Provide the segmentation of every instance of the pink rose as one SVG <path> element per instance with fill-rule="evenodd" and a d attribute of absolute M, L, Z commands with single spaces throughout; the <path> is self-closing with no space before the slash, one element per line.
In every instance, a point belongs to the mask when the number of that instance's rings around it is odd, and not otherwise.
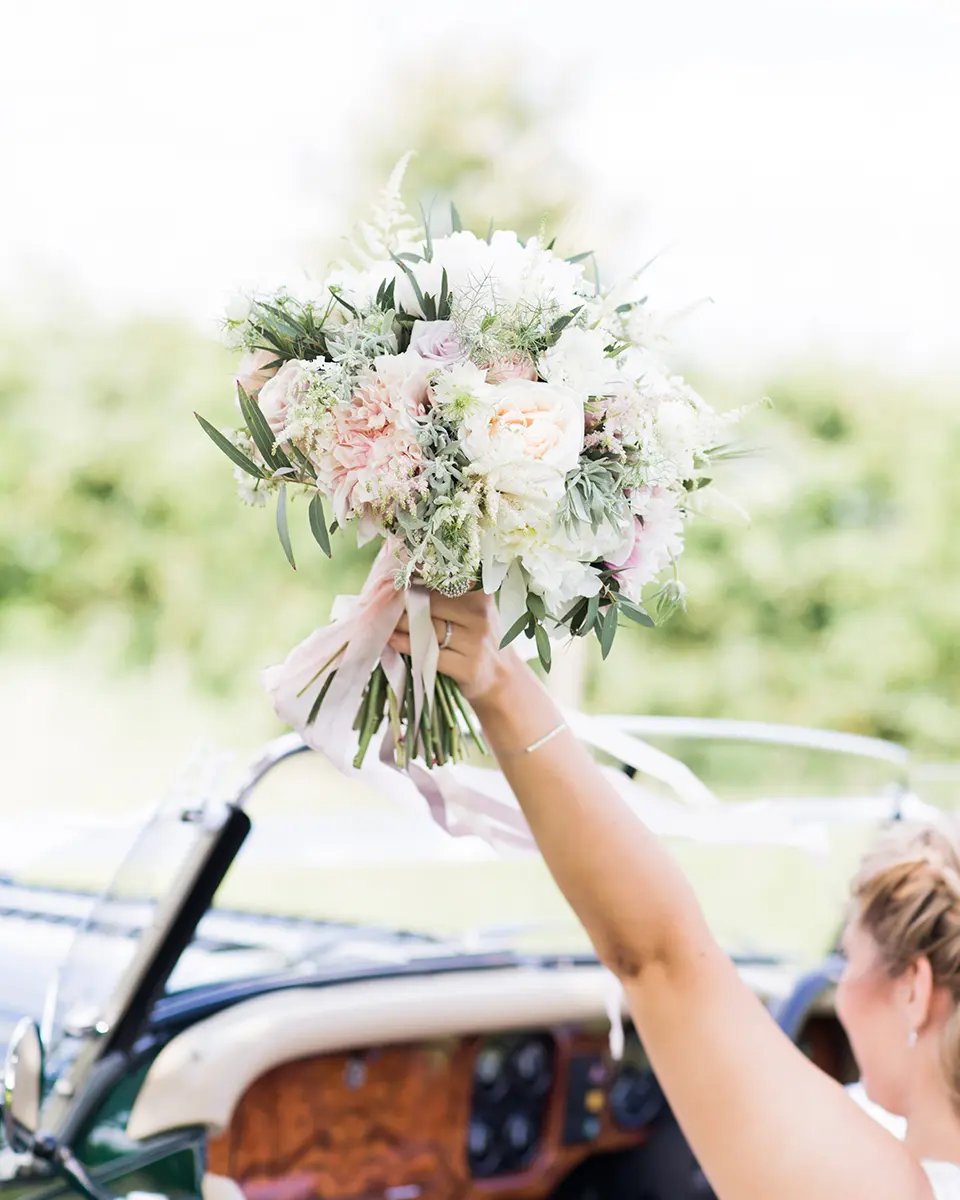
<path fill-rule="evenodd" d="M 458 337 L 452 321 L 416 321 L 412 328 L 409 349 L 414 351 L 423 358 L 440 366 L 458 364 L 466 362 L 468 355 Z"/>
<path fill-rule="evenodd" d="M 298 360 L 290 360 L 285 363 L 273 377 L 263 384 L 258 397 L 258 404 L 276 438 L 280 438 L 287 423 L 290 411 L 312 375 L 309 364 Z"/>
<path fill-rule="evenodd" d="M 269 379 L 275 375 L 278 369 L 276 365 L 268 366 L 277 362 L 277 354 L 272 351 L 260 349 L 245 354 L 238 365 L 236 383 L 240 385 L 248 395 L 252 395 L 259 391 Z"/>
<path fill-rule="evenodd" d="M 500 384 L 510 380 L 521 380 L 536 381 L 538 377 L 537 370 L 532 360 L 527 355 L 515 355 L 494 361 L 487 365 L 486 381 L 491 384 Z"/>

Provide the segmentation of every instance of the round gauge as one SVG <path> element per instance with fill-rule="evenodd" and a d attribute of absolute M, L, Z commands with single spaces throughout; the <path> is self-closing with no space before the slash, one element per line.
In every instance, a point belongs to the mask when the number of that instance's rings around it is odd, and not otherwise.
<path fill-rule="evenodd" d="M 503 1128 L 503 1134 L 507 1143 L 513 1151 L 521 1154 L 530 1148 L 534 1142 L 535 1134 L 534 1126 L 529 1118 L 523 1113 L 513 1113 L 507 1119 Z"/>
<path fill-rule="evenodd" d="M 659 1085 L 652 1073 L 639 1070 L 635 1067 L 627 1066 L 620 1070 L 610 1089 L 609 1106 L 612 1118 L 619 1127 L 626 1130 L 638 1129 L 652 1122 L 662 1109 L 664 1101 Z"/>
<path fill-rule="evenodd" d="M 500 1098 L 508 1092 L 509 1084 L 506 1069 L 506 1052 L 499 1046 L 491 1044 L 483 1047 L 479 1052 L 475 1062 L 474 1075 L 477 1088 L 485 1097 L 493 1099 Z"/>
<path fill-rule="evenodd" d="M 500 1168 L 502 1157 L 494 1132 L 485 1121 L 475 1118 L 469 1123 L 467 1143 L 468 1157 L 472 1174 L 477 1177 L 494 1175 Z"/>
<path fill-rule="evenodd" d="M 550 1052 L 543 1040 L 530 1040 L 522 1043 L 515 1050 L 511 1058 L 511 1069 L 517 1083 L 527 1095 L 542 1095 L 548 1090 L 552 1082 L 552 1065 Z"/>
<path fill-rule="evenodd" d="M 471 1158 L 483 1158 L 488 1154 L 493 1142 L 492 1132 L 487 1124 L 482 1121 L 475 1120 L 470 1123 L 468 1134 L 468 1147 Z"/>

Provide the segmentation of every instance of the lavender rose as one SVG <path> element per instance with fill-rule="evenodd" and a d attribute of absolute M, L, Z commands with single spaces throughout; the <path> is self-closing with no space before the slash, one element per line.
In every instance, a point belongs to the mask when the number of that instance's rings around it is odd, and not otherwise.
<path fill-rule="evenodd" d="M 468 354 L 459 339 L 452 321 L 418 321 L 412 327 L 410 344 L 409 348 L 417 353 L 423 358 L 440 366 L 460 364 L 467 360 Z"/>

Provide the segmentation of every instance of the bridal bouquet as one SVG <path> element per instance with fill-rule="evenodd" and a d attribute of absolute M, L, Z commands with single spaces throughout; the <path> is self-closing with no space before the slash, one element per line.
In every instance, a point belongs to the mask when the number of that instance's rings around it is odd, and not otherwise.
<path fill-rule="evenodd" d="M 340 598 L 331 625 L 313 634 L 264 677 L 278 713 L 318 748 L 342 760 L 353 729 L 359 732 L 358 767 L 375 733 L 386 721 L 390 748 L 405 767 L 418 757 L 430 768 L 459 759 L 474 730 L 469 709 L 452 681 L 436 672 L 439 647 L 429 616 L 428 590 L 455 596 L 476 587 L 497 595 L 507 644 L 522 634 L 531 639 L 545 671 L 550 669 L 552 640 L 595 635 L 607 657 L 621 620 L 657 625 L 685 602 L 677 571 L 685 522 L 711 484 L 711 463 L 729 453 L 726 434 L 739 413 L 721 416 L 659 361 L 655 326 L 636 278 L 605 291 L 591 272 L 591 254 L 562 258 L 538 237 L 523 242 L 511 231 L 468 232 L 451 209 L 449 234 L 437 237 L 410 217 L 400 198 L 403 162 L 393 174 L 370 221 L 359 228 L 352 263 L 337 268 L 323 283 L 243 299 L 228 311 L 226 327 L 243 356 L 236 379 L 241 428 L 222 432 L 198 415 L 204 430 L 233 462 L 242 497 L 255 505 L 276 494 L 278 539 L 293 566 L 287 500 L 304 497 L 312 536 L 328 556 L 333 530 L 352 524 L 361 543 L 381 539 L 380 554 L 360 598 Z M 413 653 L 403 660 L 385 644 L 405 607 L 410 615 Z"/>

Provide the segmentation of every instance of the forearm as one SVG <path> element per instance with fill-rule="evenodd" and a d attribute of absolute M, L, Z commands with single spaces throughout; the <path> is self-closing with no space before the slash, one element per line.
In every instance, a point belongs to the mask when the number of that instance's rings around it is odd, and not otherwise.
<path fill-rule="evenodd" d="M 551 873 L 590 936 L 601 958 L 622 976 L 635 976 L 652 961 L 664 964 L 701 953 L 711 940 L 695 895 L 677 865 L 599 770 L 589 753 L 568 730 L 529 754 L 520 752 L 557 726 L 562 716 L 534 674 L 517 660 L 506 666 L 503 683 L 474 705 L 487 739 L 524 812 Z"/>

